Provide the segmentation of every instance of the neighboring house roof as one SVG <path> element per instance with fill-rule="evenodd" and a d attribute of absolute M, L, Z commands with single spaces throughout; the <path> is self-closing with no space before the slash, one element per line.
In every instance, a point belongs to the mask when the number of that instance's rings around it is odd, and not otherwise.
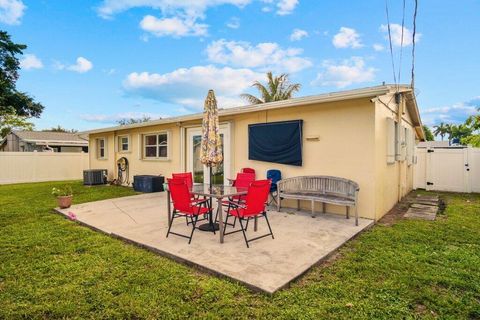
<path fill-rule="evenodd" d="M 308 105 L 353 99 L 366 98 L 372 98 L 394 92 L 398 89 L 399 91 L 407 96 L 407 108 L 412 117 L 413 125 L 422 141 L 425 137 L 423 130 L 419 112 L 414 93 L 410 86 L 404 85 L 397 86 L 395 85 L 382 85 L 377 86 L 351 90 L 328 93 L 317 95 L 296 98 L 280 101 L 223 109 L 219 109 L 219 116 L 226 116 L 238 114 L 276 109 L 298 106 L 304 106 Z M 82 134 L 91 134 L 108 132 L 112 131 L 151 126 L 162 124 L 175 123 L 202 119 L 204 113 L 197 113 L 189 115 L 166 118 L 128 125 L 117 126 L 86 131 Z"/>
<path fill-rule="evenodd" d="M 36 143 L 37 145 L 62 146 L 88 146 L 88 140 L 82 138 L 79 134 L 75 133 L 56 132 L 36 131 L 24 131 L 12 130 L 12 133 L 18 137 L 23 141 L 27 142 Z"/>
<path fill-rule="evenodd" d="M 421 148 L 432 147 L 440 147 L 440 148 L 444 147 L 448 147 L 450 146 L 449 141 L 425 141 L 421 142 L 418 142 L 420 143 L 416 146 Z"/>

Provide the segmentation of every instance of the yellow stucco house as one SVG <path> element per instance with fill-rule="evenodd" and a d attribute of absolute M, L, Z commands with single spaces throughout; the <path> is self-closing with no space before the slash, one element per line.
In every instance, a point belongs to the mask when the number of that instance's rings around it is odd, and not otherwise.
<path fill-rule="evenodd" d="M 414 145 L 425 138 L 414 92 L 407 86 L 382 85 L 374 87 L 309 96 L 282 101 L 220 110 L 221 133 L 224 141 L 224 162 L 219 175 L 224 179 L 231 178 L 243 167 L 253 167 L 261 179 L 268 169 L 280 169 L 284 178 L 305 175 L 330 175 L 351 179 L 360 185 L 358 208 L 360 217 L 378 220 L 413 188 Z M 123 156 L 129 160 L 130 180 L 134 175 L 146 174 L 170 176 L 174 172 L 193 171 L 198 182 L 209 178 L 205 168 L 199 163 L 197 149 L 200 138 L 202 113 L 89 131 L 90 169 L 107 169 L 112 180 L 116 174 L 116 161 Z M 249 125 L 292 120 L 303 120 L 302 145 L 302 166 L 297 166 L 249 160 Z M 327 205 L 327 212 L 343 212 L 344 208 Z"/>

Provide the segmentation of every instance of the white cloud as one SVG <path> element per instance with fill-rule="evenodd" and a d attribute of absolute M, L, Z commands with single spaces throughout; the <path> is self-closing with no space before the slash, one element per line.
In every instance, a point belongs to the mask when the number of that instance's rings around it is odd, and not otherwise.
<path fill-rule="evenodd" d="M 105 19 L 110 19 L 117 14 L 135 8 L 147 7 L 159 10 L 162 13 L 160 18 L 150 15 L 146 15 L 140 23 L 142 29 L 152 33 L 157 36 L 172 36 L 176 37 L 191 36 L 203 36 L 207 34 L 208 25 L 197 21 L 206 19 L 206 12 L 208 8 L 224 5 L 232 5 L 241 8 L 252 2 L 254 0 L 103 0 L 100 6 L 96 8 L 98 14 Z M 298 0 L 276 0 L 276 13 L 279 15 L 286 15 L 292 13 L 295 8 L 298 4 Z M 239 21 L 231 20 L 226 26 L 235 29 L 239 27 Z M 274 0 L 262 0 L 262 2 L 269 4 L 273 4 Z M 263 11 L 270 10 L 269 6 L 261 8 Z"/>
<path fill-rule="evenodd" d="M 390 24 L 392 43 L 395 46 L 401 46 L 402 44 L 402 26 L 398 24 Z M 413 35 L 412 31 L 405 27 L 403 29 L 403 46 L 408 46 L 412 44 L 413 40 Z M 385 33 L 387 33 L 385 37 L 388 41 L 388 29 L 388 25 L 381 25 L 380 30 Z M 421 37 L 421 33 L 416 33 L 415 40 L 417 42 L 419 41 Z"/>
<path fill-rule="evenodd" d="M 232 17 L 226 24 L 226 26 L 232 29 L 238 29 L 240 26 L 240 19 L 237 17 Z"/>
<path fill-rule="evenodd" d="M 276 9 L 276 15 L 287 15 L 292 13 L 295 9 L 299 2 L 298 0 L 261 0 L 262 2 L 266 4 L 266 5 L 262 7 L 262 11 L 265 12 L 271 12 Z"/>
<path fill-rule="evenodd" d="M 80 73 L 84 73 L 87 72 L 93 68 L 93 66 L 92 62 L 83 57 L 78 57 L 75 64 L 66 67 L 67 71 L 68 70 Z"/>
<path fill-rule="evenodd" d="M 219 68 L 211 65 L 206 66 L 196 66 L 189 68 L 181 68 L 169 73 L 160 74 L 145 72 L 140 73 L 134 72 L 128 75 L 124 82 L 124 87 L 127 92 L 144 97 L 182 105 L 195 108 L 200 110 L 203 106 L 203 102 L 209 89 L 214 89 L 216 93 L 219 103 L 219 107 L 229 107 L 241 105 L 242 101 L 237 96 L 250 88 L 252 83 L 257 80 L 263 80 L 266 75 L 245 68 L 235 69 L 228 67 Z"/>
<path fill-rule="evenodd" d="M 375 51 L 379 52 L 384 50 L 386 48 L 383 45 L 379 44 L 375 43 L 377 44 L 373 44 L 373 46 L 372 46 Z"/>
<path fill-rule="evenodd" d="M 166 118 L 170 116 L 153 113 L 143 112 L 122 112 L 124 113 L 106 114 L 83 114 L 79 116 L 83 120 L 91 122 L 108 123 L 116 123 L 120 120 L 125 119 L 142 119 L 148 117 L 154 120 L 162 118 Z"/>
<path fill-rule="evenodd" d="M 204 20 L 206 10 L 210 7 L 225 5 L 233 5 L 238 7 L 242 7 L 250 3 L 253 0 L 104 0 L 97 10 L 98 14 L 105 19 L 110 19 L 116 14 L 126 11 L 133 8 L 147 7 L 159 10 L 162 15 L 160 18 L 150 15 L 145 15 L 140 24 L 141 28 L 157 36 L 172 36 L 176 37 L 191 36 L 203 36 L 207 34 L 208 24 L 198 23 L 198 20 Z"/>
<path fill-rule="evenodd" d="M 207 47 L 206 51 L 209 61 L 220 64 L 251 68 L 259 68 L 263 70 L 272 69 L 281 72 L 296 72 L 312 66 L 312 62 L 308 59 L 300 56 L 304 50 L 297 48 L 291 48 L 283 49 L 276 43 L 260 43 L 254 46 L 247 42 L 229 41 L 222 39 L 213 42 Z"/>
<path fill-rule="evenodd" d="M 334 36 L 332 41 L 333 45 L 337 48 L 359 48 L 363 46 L 360 39 L 360 36 L 355 29 L 350 28 L 346 27 L 341 27 L 338 33 Z"/>
<path fill-rule="evenodd" d="M 41 60 L 33 54 L 25 54 L 23 59 L 21 60 L 20 61 L 20 66 L 21 68 L 26 70 L 35 69 L 39 69 L 43 68 L 43 64 Z"/>
<path fill-rule="evenodd" d="M 277 14 L 280 15 L 287 15 L 292 13 L 297 5 L 299 4 L 298 0 L 279 0 L 277 4 Z"/>
<path fill-rule="evenodd" d="M 27 8 L 21 0 L 0 0 L 0 22 L 11 25 L 15 25 L 20 24 L 21 19 L 24 14 L 25 9 Z"/>
<path fill-rule="evenodd" d="M 424 123 L 427 125 L 435 125 L 441 122 L 454 123 L 463 123 L 466 118 L 477 113 L 477 110 L 480 106 L 480 96 L 467 101 L 456 103 L 452 105 L 448 106 L 434 107 L 429 108 L 420 110 L 423 124 Z"/>
<path fill-rule="evenodd" d="M 291 35 L 290 36 L 290 40 L 293 41 L 298 41 L 306 37 L 308 37 L 308 32 L 304 30 L 300 29 L 294 29 Z"/>
<path fill-rule="evenodd" d="M 92 62 L 83 57 L 78 57 L 75 64 L 70 65 L 66 65 L 58 61 L 54 61 L 54 68 L 58 70 L 67 70 L 76 72 L 80 73 L 84 73 L 87 72 L 93 68 L 93 66 Z"/>
<path fill-rule="evenodd" d="M 195 19 L 189 18 L 182 19 L 178 17 L 166 18 L 162 18 L 160 19 L 150 15 L 146 15 L 140 23 L 141 28 L 145 31 L 149 32 L 158 37 L 167 36 L 179 37 L 188 36 L 203 36 L 207 34 L 208 25 L 204 24 L 196 23 Z"/>
<path fill-rule="evenodd" d="M 360 57 L 354 57 L 345 60 L 337 64 L 332 61 L 324 61 L 323 63 L 324 71 L 318 74 L 317 77 L 312 84 L 316 85 L 331 86 L 342 88 L 354 84 L 373 81 L 375 77 L 376 69 L 366 66 L 364 59 Z"/>
<path fill-rule="evenodd" d="M 176 15 L 180 12 L 191 17 L 203 17 L 207 8 L 217 6 L 229 4 L 239 7 L 242 7 L 250 3 L 253 0 L 104 0 L 100 6 L 96 9 L 99 15 L 104 18 L 110 18 L 114 15 L 128 10 L 133 8 L 144 7 L 148 7 L 161 10 L 163 14 L 171 14 Z"/>

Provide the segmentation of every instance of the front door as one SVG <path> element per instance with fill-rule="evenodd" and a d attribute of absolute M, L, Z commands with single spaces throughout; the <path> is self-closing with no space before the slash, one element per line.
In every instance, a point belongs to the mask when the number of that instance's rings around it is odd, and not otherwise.
<path fill-rule="evenodd" d="M 188 172 L 192 172 L 194 181 L 196 183 L 210 183 L 209 168 L 200 162 L 201 136 L 202 132 L 201 127 L 195 127 L 193 128 L 188 128 L 186 134 L 187 143 L 186 161 L 187 161 L 186 166 Z M 212 168 L 213 184 L 228 184 L 227 178 L 230 178 L 230 124 L 224 124 L 220 126 L 220 135 L 223 145 L 223 162 L 219 165 Z"/>

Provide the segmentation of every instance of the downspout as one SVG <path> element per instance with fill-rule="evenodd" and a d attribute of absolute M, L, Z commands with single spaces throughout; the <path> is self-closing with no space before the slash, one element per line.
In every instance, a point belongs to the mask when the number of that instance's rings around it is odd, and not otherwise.
<path fill-rule="evenodd" d="M 115 180 L 118 175 L 117 163 L 116 159 L 117 155 L 116 145 L 117 143 L 116 139 L 117 133 L 117 131 L 113 131 L 113 150 L 112 154 L 113 168 L 113 180 Z M 108 147 L 108 142 L 107 145 Z"/>
<path fill-rule="evenodd" d="M 402 147 L 401 142 L 402 118 L 404 111 L 404 104 L 405 100 L 401 93 L 397 92 L 395 95 L 395 101 L 397 105 L 397 137 L 398 141 L 396 141 L 399 154 L 398 155 L 398 187 L 397 185 L 398 193 L 398 202 L 402 201 L 402 183 L 401 179 L 402 175 L 402 165 L 401 158 L 403 145 Z"/>

